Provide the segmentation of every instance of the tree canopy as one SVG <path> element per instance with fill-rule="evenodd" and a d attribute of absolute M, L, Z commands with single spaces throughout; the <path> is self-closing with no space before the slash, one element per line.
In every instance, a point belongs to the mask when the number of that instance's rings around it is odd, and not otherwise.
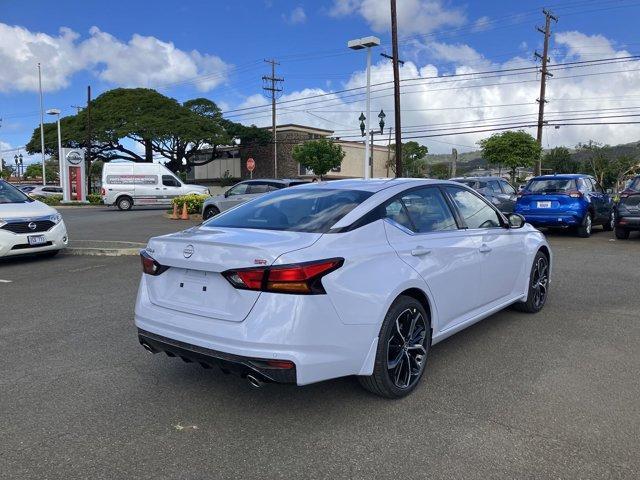
<path fill-rule="evenodd" d="M 518 131 L 507 131 L 495 134 L 478 142 L 481 148 L 483 158 L 490 164 L 501 165 L 509 169 L 511 173 L 511 181 L 515 182 L 516 171 L 518 167 L 525 167 L 533 165 L 539 158 L 541 153 L 541 148 L 533 137 L 526 132 L 520 130 Z"/>
<path fill-rule="evenodd" d="M 570 151 L 565 147 L 556 147 L 546 153 L 543 158 L 543 170 L 547 170 L 550 173 L 579 173 L 581 169 L 581 165 L 580 162 L 573 158 Z"/>
<path fill-rule="evenodd" d="M 428 153 L 428 147 L 421 145 L 418 142 L 410 141 L 402 144 L 402 161 L 403 171 L 401 176 L 406 177 L 422 177 L 426 174 L 427 163 L 425 158 Z M 395 154 L 389 160 L 387 165 L 395 174 Z M 395 144 L 391 144 L 391 150 L 395 152 Z"/>
<path fill-rule="evenodd" d="M 61 119 L 62 145 L 69 148 L 89 147 L 89 158 L 107 161 L 115 159 L 123 159 L 141 162 L 151 162 L 154 156 L 163 156 L 167 161 L 167 166 L 175 171 L 195 165 L 201 165 L 214 160 L 217 155 L 217 146 L 230 143 L 233 137 L 240 138 L 242 145 L 255 143 L 264 144 L 272 140 L 270 132 L 253 126 L 248 127 L 223 119 L 220 109 L 213 101 L 203 98 L 188 100 L 182 104 L 151 89 L 143 88 L 119 88 L 105 92 L 92 101 L 90 107 L 90 118 L 87 109 Z M 44 125 L 45 139 L 45 152 L 50 155 L 57 155 L 57 128 L 55 123 L 48 123 Z M 40 152 L 40 127 L 34 129 L 31 139 L 25 148 L 32 154 Z M 136 143 L 140 145 L 139 150 L 133 147 Z"/>
<path fill-rule="evenodd" d="M 340 166 L 345 154 L 340 145 L 334 143 L 328 139 L 322 138 L 322 139 L 305 142 L 294 147 L 292 153 L 293 158 L 304 167 L 310 169 L 321 178 L 332 169 Z"/>

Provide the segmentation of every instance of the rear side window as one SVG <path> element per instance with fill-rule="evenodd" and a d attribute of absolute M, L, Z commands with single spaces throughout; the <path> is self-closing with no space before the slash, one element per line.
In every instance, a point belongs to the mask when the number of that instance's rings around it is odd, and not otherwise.
<path fill-rule="evenodd" d="M 318 233 L 326 233 L 337 222 L 373 194 L 365 191 L 316 188 L 298 188 L 296 189 L 283 189 L 263 195 L 236 208 L 226 211 L 206 222 L 205 226 L 212 227 L 245 228 Z"/>
<path fill-rule="evenodd" d="M 510 195 L 514 195 L 516 192 L 514 188 L 508 183 L 505 181 L 500 181 L 500 185 L 501 185 L 504 192 L 505 193 Z"/>
<path fill-rule="evenodd" d="M 450 195 L 465 223 L 468 228 L 472 229 L 501 227 L 501 222 L 498 213 L 485 201 L 469 191 L 460 188 L 450 187 L 445 187 L 447 191 Z"/>
<path fill-rule="evenodd" d="M 495 193 L 502 193 L 500 187 L 499 182 L 495 180 L 493 180 L 488 182 L 488 186 L 490 190 L 491 190 Z"/>
<path fill-rule="evenodd" d="M 458 228 L 453 215 L 439 189 L 432 187 L 409 191 L 397 200 L 387 206 L 387 216 L 398 223 L 418 233 L 424 233 L 448 230 L 455 230 Z M 396 203 L 400 203 L 403 208 L 397 211 Z M 394 216 L 389 216 L 390 212 Z"/>
<path fill-rule="evenodd" d="M 248 195 L 249 194 L 258 194 L 267 193 L 268 190 L 269 192 L 269 187 L 267 184 L 261 183 L 257 183 L 255 184 L 250 184 L 247 190 Z"/>
<path fill-rule="evenodd" d="M 534 193 L 563 193 L 569 191 L 576 191 L 577 187 L 575 179 L 562 179 L 552 178 L 550 179 L 533 179 L 526 185 L 525 190 Z"/>

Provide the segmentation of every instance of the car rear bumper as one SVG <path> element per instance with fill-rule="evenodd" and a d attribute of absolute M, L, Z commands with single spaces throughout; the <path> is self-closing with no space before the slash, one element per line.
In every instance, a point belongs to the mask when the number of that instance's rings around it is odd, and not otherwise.
<path fill-rule="evenodd" d="M 34 254 L 63 249 L 68 246 L 68 237 L 66 227 L 63 220 L 47 231 L 30 234 L 17 234 L 0 229 L 0 257 L 4 257 Z M 29 245 L 28 237 L 32 235 L 44 235 L 46 242 L 44 245 L 34 247 Z"/>
<path fill-rule="evenodd" d="M 623 228 L 633 230 L 640 230 L 640 216 L 624 216 L 616 219 L 615 226 L 617 228 Z"/>
<path fill-rule="evenodd" d="M 583 214 L 575 212 L 537 213 L 539 212 L 515 211 L 524 216 L 526 221 L 536 227 L 562 227 L 577 226 L 581 224 L 583 220 Z"/>
<path fill-rule="evenodd" d="M 202 349 L 219 354 L 241 357 L 250 361 L 263 359 L 291 361 L 295 364 L 295 383 L 301 385 L 349 375 L 370 375 L 374 363 L 369 361 L 377 345 L 379 325 L 350 325 L 343 323 L 327 295 L 293 295 L 262 292 L 246 318 L 241 321 L 219 320 L 158 306 L 150 302 L 145 279 L 146 275 L 142 275 L 135 311 L 135 323 L 138 329 L 175 341 L 184 349 L 198 352 Z"/>
<path fill-rule="evenodd" d="M 139 342 L 144 348 L 153 353 L 163 352 L 171 357 L 178 357 L 188 363 L 196 362 L 205 368 L 212 368 L 217 367 L 226 373 L 234 373 L 244 377 L 251 373 L 263 381 L 296 384 L 296 368 L 279 368 L 271 366 L 267 363 L 269 359 L 254 358 L 235 355 L 189 344 L 139 329 L 138 336 Z"/>

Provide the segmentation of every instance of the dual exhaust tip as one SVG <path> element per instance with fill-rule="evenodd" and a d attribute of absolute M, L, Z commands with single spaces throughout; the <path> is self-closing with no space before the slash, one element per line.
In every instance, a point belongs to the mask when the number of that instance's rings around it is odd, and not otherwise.
<path fill-rule="evenodd" d="M 262 379 L 257 376 L 253 374 L 249 373 L 245 377 L 251 387 L 255 388 L 259 388 L 263 387 L 265 383 Z M 156 353 L 156 350 L 147 343 L 145 342 L 141 342 L 142 347 L 149 352 Z"/>

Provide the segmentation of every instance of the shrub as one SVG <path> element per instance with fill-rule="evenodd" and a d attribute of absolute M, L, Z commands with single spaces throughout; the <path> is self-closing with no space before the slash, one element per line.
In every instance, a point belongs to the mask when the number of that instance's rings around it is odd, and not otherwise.
<path fill-rule="evenodd" d="M 102 204 L 102 199 L 100 194 L 88 194 L 87 197 L 87 201 L 91 204 Z"/>
<path fill-rule="evenodd" d="M 184 204 L 186 203 L 188 213 L 193 214 L 197 213 L 201 213 L 204 200 L 210 196 L 206 195 L 190 194 L 188 195 L 180 196 L 173 199 L 173 204 L 177 205 L 179 210 L 182 210 Z"/>
<path fill-rule="evenodd" d="M 52 196 L 33 196 L 34 199 L 51 206 L 59 205 L 62 201 L 63 199 L 62 195 L 56 195 Z"/>

